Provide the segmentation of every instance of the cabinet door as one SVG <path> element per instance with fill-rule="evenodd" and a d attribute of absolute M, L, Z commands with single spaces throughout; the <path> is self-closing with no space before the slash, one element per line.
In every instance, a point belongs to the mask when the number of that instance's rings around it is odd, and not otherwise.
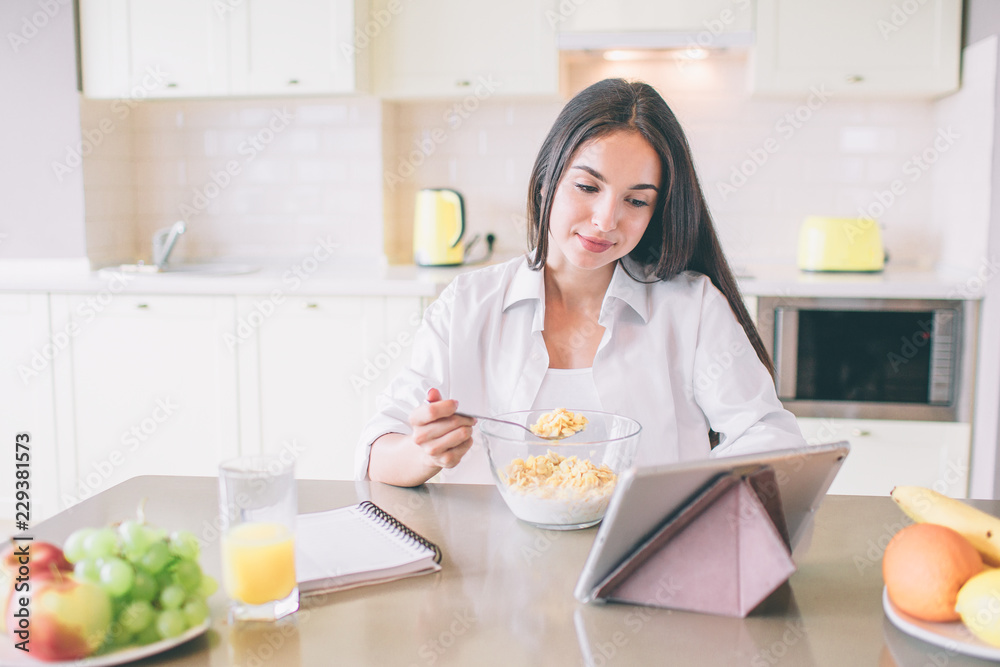
<path fill-rule="evenodd" d="M 217 96 L 229 93 L 229 65 L 228 24 L 235 5 L 228 0 L 207 3 L 203 0 L 80 0 L 80 49 L 83 91 L 89 98 L 137 98 Z"/>
<path fill-rule="evenodd" d="M 561 3 L 556 11 L 556 20 L 559 24 L 559 31 L 564 33 L 591 32 L 683 32 L 698 33 L 705 30 L 710 35 L 732 32 L 750 31 L 752 24 L 752 0 L 703 0 L 699 2 L 691 2 L 684 0 L 661 0 L 652 3 L 647 0 L 589 0 L 582 3 Z"/>
<path fill-rule="evenodd" d="M 354 453 L 361 429 L 374 413 L 374 398 L 407 361 L 413 333 L 420 318 L 421 304 L 419 297 L 326 297 L 284 296 L 272 315 L 263 316 L 269 309 L 267 297 L 239 297 L 239 325 L 247 329 L 240 345 L 241 398 L 242 424 L 246 450 L 276 452 L 286 448 L 297 456 L 296 473 L 299 478 L 326 479 L 354 479 Z"/>
<path fill-rule="evenodd" d="M 282 95 L 353 92 L 357 89 L 356 64 L 364 62 L 368 53 L 354 50 L 355 6 L 354 0 L 248 0 L 234 17 L 232 40 L 234 91 L 255 94 Z"/>
<path fill-rule="evenodd" d="M 555 39 L 554 0 L 512 0 L 508 2 L 470 2 L 463 0 L 439 0 L 416 7 L 394 0 L 376 0 L 373 4 L 373 18 L 386 17 L 372 22 L 376 94 L 394 98 L 465 97 L 471 101 L 496 96 L 530 94 L 556 94 L 558 62 Z"/>
<path fill-rule="evenodd" d="M 130 62 L 128 90 L 145 90 L 150 97 L 183 97 L 227 94 L 229 90 L 229 75 L 227 21 L 226 3 L 214 3 L 201 0 L 127 0 L 128 34 Z M 155 84 L 155 92 L 147 89 Z"/>
<path fill-rule="evenodd" d="M 242 407 L 244 414 L 245 449 L 272 452 L 288 449 L 297 456 L 296 475 L 301 478 L 352 479 L 353 447 L 363 419 L 364 396 L 350 381 L 355 360 L 368 355 L 374 331 L 379 328 L 365 299 L 358 297 L 298 297 L 282 296 L 272 316 L 260 317 L 270 299 L 262 297 L 239 297 L 239 322 L 251 324 L 257 317 L 260 323 L 241 341 L 241 394 L 257 395 L 258 405 L 246 401 Z"/>
<path fill-rule="evenodd" d="M 235 321 L 235 298 L 218 296 L 144 296 L 107 292 L 91 295 L 53 295 L 53 327 L 70 326 L 76 331 L 65 354 L 56 357 L 57 425 L 67 447 L 61 447 L 63 474 L 62 501 L 65 506 L 136 475 L 216 475 L 220 461 L 238 454 L 238 430 L 236 353 L 231 343 Z"/>
<path fill-rule="evenodd" d="M 798 422 L 807 441 L 811 444 L 846 440 L 850 442 L 851 450 L 830 490 L 834 494 L 887 496 L 895 485 L 916 485 L 931 488 L 951 497 L 967 497 L 968 490 L 971 438 L 970 424 L 949 422 L 933 422 L 799 418 Z"/>
<path fill-rule="evenodd" d="M 137 96 L 129 94 L 130 64 L 128 30 L 128 9 L 127 0 L 79 0 L 79 48 L 83 92 L 86 97 L 98 99 L 110 99 Z"/>
<path fill-rule="evenodd" d="M 0 466 L 0 519 L 14 519 L 17 489 L 24 490 L 25 484 L 15 487 L 17 470 L 28 470 L 20 475 L 26 479 L 30 505 L 29 526 L 58 512 L 58 460 L 53 415 L 53 379 L 52 359 L 61 353 L 67 336 L 64 331 L 53 337 L 49 324 L 49 304 L 47 294 L 0 294 L 0 419 L 0 436 L 4 453 Z M 15 437 L 26 432 L 30 437 L 27 450 L 15 446 Z M 14 455 L 28 453 L 28 467 L 17 468 Z"/>
<path fill-rule="evenodd" d="M 836 2 L 821 0 L 757 0 L 756 46 L 753 61 L 754 93 L 807 95 L 813 87 L 835 95 L 858 96 L 934 97 L 952 92 L 958 89 L 962 6 L 961 0 L 930 0 L 918 3 L 900 3 L 895 0 L 847 0 Z"/>
<path fill-rule="evenodd" d="M 413 337 L 422 319 L 423 312 L 429 304 L 428 300 L 417 297 L 388 297 L 380 297 L 384 324 L 373 357 L 366 361 L 361 371 L 362 378 L 371 378 L 365 387 L 366 395 L 365 422 L 375 411 L 376 398 L 388 385 L 391 380 L 408 366 L 410 360 Z"/>

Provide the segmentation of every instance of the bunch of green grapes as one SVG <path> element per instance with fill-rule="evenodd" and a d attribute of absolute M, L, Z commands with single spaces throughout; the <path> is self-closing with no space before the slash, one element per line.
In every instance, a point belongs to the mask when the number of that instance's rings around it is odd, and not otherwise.
<path fill-rule="evenodd" d="M 114 527 L 79 529 L 69 536 L 62 548 L 66 559 L 74 565 L 74 577 L 101 585 L 112 600 L 114 619 L 102 652 L 130 645 L 142 645 L 181 635 L 188 629 L 202 624 L 209 617 L 209 608 L 205 600 L 219 588 L 215 579 L 203 573 L 198 563 L 199 545 L 196 537 L 188 531 L 167 532 L 137 520 L 126 520 Z"/>

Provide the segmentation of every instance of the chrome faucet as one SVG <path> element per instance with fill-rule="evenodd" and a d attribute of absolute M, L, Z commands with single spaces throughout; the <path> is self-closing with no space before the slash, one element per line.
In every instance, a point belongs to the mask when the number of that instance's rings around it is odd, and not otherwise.
<path fill-rule="evenodd" d="M 157 269 L 161 271 L 166 269 L 166 264 L 179 236 L 187 230 L 184 221 L 178 221 L 170 227 L 158 230 L 154 233 L 152 241 L 153 257 L 153 262 Z"/>

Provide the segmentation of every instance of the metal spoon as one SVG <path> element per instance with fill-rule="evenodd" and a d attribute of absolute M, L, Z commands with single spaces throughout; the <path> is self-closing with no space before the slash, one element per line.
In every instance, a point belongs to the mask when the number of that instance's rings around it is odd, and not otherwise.
<path fill-rule="evenodd" d="M 521 428 L 537 438 L 545 440 L 561 440 L 572 436 L 544 436 L 536 434 L 528 427 L 518 423 L 501 419 L 468 413 L 458 412 L 454 412 L 455 415 L 463 417 L 486 420 L 505 424 Z"/>

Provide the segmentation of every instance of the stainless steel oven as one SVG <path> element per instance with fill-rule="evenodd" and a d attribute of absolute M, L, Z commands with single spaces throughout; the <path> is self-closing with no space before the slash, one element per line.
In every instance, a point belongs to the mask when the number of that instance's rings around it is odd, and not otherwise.
<path fill-rule="evenodd" d="M 777 297 L 758 298 L 758 328 L 775 365 L 777 394 L 787 408 L 797 416 L 940 421 L 969 421 L 978 309 L 975 302 L 955 300 Z"/>

